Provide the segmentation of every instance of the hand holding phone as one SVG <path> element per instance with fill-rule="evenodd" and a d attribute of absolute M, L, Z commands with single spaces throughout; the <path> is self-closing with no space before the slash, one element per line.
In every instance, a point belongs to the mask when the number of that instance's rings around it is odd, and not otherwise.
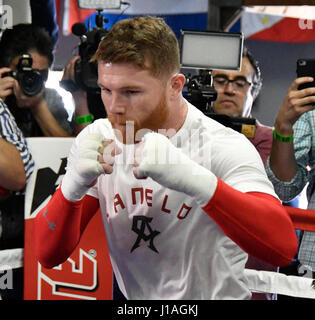
<path fill-rule="evenodd" d="M 301 90 L 307 88 L 315 87 L 315 59 L 299 59 L 297 60 L 296 73 L 298 78 L 301 77 L 312 77 L 314 80 L 311 82 L 304 83 L 299 85 L 298 89 Z"/>
<path fill-rule="evenodd" d="M 315 109 L 315 59 L 298 59 L 296 71 L 297 73 L 297 78 L 291 84 L 284 99 L 276 117 L 275 123 L 275 127 L 278 133 L 284 136 L 290 136 L 293 132 L 293 124 L 305 113 Z"/>

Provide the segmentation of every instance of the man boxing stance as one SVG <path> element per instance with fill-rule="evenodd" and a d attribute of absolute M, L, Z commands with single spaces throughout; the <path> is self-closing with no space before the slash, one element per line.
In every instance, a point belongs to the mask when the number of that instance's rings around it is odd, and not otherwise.
<path fill-rule="evenodd" d="M 175 35 L 162 19 L 150 17 L 139 17 L 121 21 L 114 25 L 102 41 L 94 57 L 98 64 L 98 80 L 108 119 L 99 119 L 84 129 L 76 138 L 69 154 L 67 170 L 60 187 L 46 206 L 37 216 L 35 224 L 36 255 L 44 267 L 53 267 L 65 261 L 76 246 L 86 225 L 97 209 L 101 208 L 111 261 L 120 289 L 127 299 L 249 299 L 251 295 L 244 276 L 244 268 L 248 253 L 275 265 L 285 265 L 290 263 L 297 249 L 297 241 L 292 223 L 275 194 L 272 185 L 268 180 L 258 153 L 244 136 L 219 124 L 206 116 L 183 98 L 182 94 L 185 78 L 180 72 L 178 43 Z M 56 225 L 50 229 L 47 219 Z"/>

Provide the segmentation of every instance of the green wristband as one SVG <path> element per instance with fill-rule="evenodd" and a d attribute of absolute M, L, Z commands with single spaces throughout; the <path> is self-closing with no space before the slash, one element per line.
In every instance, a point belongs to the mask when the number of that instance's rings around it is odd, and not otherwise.
<path fill-rule="evenodd" d="M 88 114 L 88 115 L 79 116 L 75 118 L 76 123 L 79 124 L 85 124 L 90 123 L 94 120 L 94 116 L 92 114 Z"/>
<path fill-rule="evenodd" d="M 276 141 L 276 139 L 282 142 L 289 142 L 293 141 L 293 134 L 289 136 L 284 136 L 280 135 L 274 128 L 273 132 L 273 136 Z"/>

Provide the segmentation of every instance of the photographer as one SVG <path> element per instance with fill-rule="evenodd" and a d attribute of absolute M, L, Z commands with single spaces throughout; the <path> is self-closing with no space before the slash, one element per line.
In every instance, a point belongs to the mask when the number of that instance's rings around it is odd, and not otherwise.
<path fill-rule="evenodd" d="M 68 120 L 68 114 L 63 104 L 61 96 L 53 89 L 45 88 L 45 83 L 49 68 L 53 61 L 53 43 L 47 32 L 40 28 L 29 24 L 20 24 L 4 31 L 0 41 L 0 97 L 5 101 L 16 120 L 18 126 L 22 131 L 25 137 L 36 136 L 48 136 L 59 137 L 72 135 L 73 130 Z M 29 67 L 31 67 L 31 72 L 27 73 Z M 30 56 L 23 59 L 22 55 Z M 40 90 L 34 91 L 39 87 Z M 21 79 L 25 79 L 23 83 Z M 25 67 L 25 60 L 27 63 Z"/>
<path fill-rule="evenodd" d="M 269 178 L 272 182 L 278 195 L 283 201 L 287 201 L 293 198 L 301 192 L 307 184 L 309 184 L 307 189 L 308 209 L 315 209 L 314 176 L 315 142 L 315 113 L 314 109 L 315 101 L 315 87 L 299 90 L 300 85 L 312 82 L 314 79 L 310 77 L 300 77 L 295 80 L 291 84 L 276 117 L 274 127 L 274 138 L 271 151 L 270 158 L 267 162 L 266 169 Z M 296 275 L 300 274 L 305 275 L 305 272 L 315 279 L 315 232 L 304 231 L 300 233 L 300 243 L 297 262 L 291 266 L 289 272 Z"/>
<path fill-rule="evenodd" d="M 240 71 L 232 71 L 214 70 L 212 73 L 213 79 L 213 83 L 218 95 L 212 106 L 214 112 L 218 114 L 224 114 L 233 117 L 243 117 L 250 118 L 253 104 L 259 94 L 262 84 L 261 72 L 258 63 L 248 49 L 245 46 L 243 49 L 242 66 Z M 266 163 L 267 158 L 270 153 L 272 141 L 272 128 L 261 124 L 257 119 L 255 125 L 255 135 L 253 138 L 249 138 L 250 142 L 255 146 L 261 157 L 264 164 Z"/>

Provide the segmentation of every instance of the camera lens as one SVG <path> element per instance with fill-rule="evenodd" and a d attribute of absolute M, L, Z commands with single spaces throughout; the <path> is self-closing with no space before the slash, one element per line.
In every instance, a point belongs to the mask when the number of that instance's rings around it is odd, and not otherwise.
<path fill-rule="evenodd" d="M 27 74 L 26 76 L 25 74 L 23 81 L 25 86 L 30 87 L 33 85 L 35 79 L 36 82 L 36 79 L 33 78 L 35 77 L 31 74 Z"/>
<path fill-rule="evenodd" d="M 43 85 L 43 80 L 41 75 L 38 71 L 34 70 L 30 70 L 32 71 L 24 71 L 21 75 L 20 79 L 19 80 L 21 88 L 25 94 L 29 96 L 33 96 L 37 94 L 42 91 Z"/>

